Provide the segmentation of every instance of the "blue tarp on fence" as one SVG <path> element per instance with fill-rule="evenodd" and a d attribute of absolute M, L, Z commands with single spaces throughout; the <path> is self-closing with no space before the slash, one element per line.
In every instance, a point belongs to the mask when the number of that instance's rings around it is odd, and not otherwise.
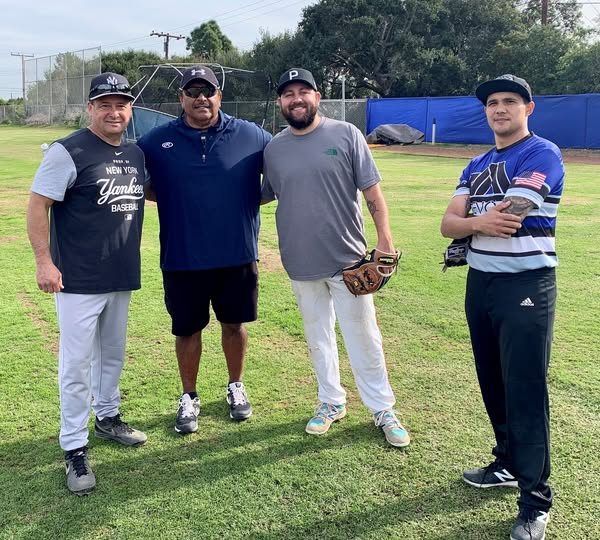
<path fill-rule="evenodd" d="M 432 142 L 432 125 L 435 118 L 436 125 L 436 142 L 475 144 L 493 144 L 493 135 L 487 124 L 482 104 L 474 97 L 428 97 L 424 98 L 399 98 L 369 99 L 367 105 L 367 134 L 380 124 L 399 123 L 407 124 L 425 133 L 425 141 Z M 579 95 L 534 96 L 536 106 L 529 122 L 530 129 L 539 135 L 552 141 L 560 147 L 567 148 L 600 148 L 600 94 L 583 94 Z"/>

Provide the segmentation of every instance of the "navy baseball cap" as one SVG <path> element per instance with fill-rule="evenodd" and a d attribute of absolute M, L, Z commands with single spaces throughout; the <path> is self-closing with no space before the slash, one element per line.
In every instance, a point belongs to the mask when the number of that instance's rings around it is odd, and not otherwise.
<path fill-rule="evenodd" d="M 280 95 L 288 84 L 295 82 L 302 82 L 308 85 L 316 91 L 318 90 L 313 76 L 310 71 L 300 68 L 292 68 L 282 74 L 279 80 L 277 88 L 277 94 Z"/>
<path fill-rule="evenodd" d="M 193 82 L 198 81 L 202 81 L 207 83 L 216 89 L 219 89 L 220 85 L 213 71 L 206 66 L 198 65 L 185 70 L 182 75 L 181 88 L 184 89 Z"/>
<path fill-rule="evenodd" d="M 107 72 L 96 76 L 92 80 L 90 84 L 90 89 L 88 99 L 91 101 L 100 97 L 108 95 L 117 95 L 124 96 L 132 100 L 134 99 L 129 82 L 124 76 L 116 73 Z"/>
<path fill-rule="evenodd" d="M 522 96 L 526 102 L 532 101 L 532 94 L 531 89 L 527 81 L 511 74 L 506 74 L 485 82 L 478 86 L 475 92 L 476 97 L 485 105 L 487 104 L 487 98 L 492 94 L 498 92 L 511 92 L 516 93 Z"/>

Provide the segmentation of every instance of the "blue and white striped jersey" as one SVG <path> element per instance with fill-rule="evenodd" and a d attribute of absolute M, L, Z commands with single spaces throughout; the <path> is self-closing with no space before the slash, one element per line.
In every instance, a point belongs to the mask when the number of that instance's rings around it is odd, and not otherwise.
<path fill-rule="evenodd" d="M 560 151 L 554 143 L 533 134 L 501 150 L 495 148 L 473 159 L 462 173 L 454 196 L 469 195 L 472 214 L 476 216 L 484 213 L 508 196 L 524 197 L 534 203 L 534 207 L 523 220 L 521 229 L 508 239 L 478 234 L 473 235 L 467 260 L 470 266 L 478 270 L 489 272 L 518 272 L 545 267 L 555 267 L 558 263 L 555 248 L 555 234 L 557 211 L 563 189 L 565 171 Z"/>

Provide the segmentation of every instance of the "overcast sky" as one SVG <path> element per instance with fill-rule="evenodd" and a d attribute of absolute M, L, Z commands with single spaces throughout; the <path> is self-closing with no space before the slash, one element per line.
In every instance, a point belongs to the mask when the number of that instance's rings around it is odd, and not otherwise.
<path fill-rule="evenodd" d="M 277 34 L 289 29 L 294 30 L 300 20 L 302 9 L 317 0 L 222 0 L 218 1 L 186 0 L 146 0 L 138 2 L 123 0 L 70 1 L 0 0 L 0 97 L 6 98 L 22 96 L 21 58 L 11 56 L 11 52 L 33 54 L 37 57 L 101 46 L 103 51 L 125 50 L 130 48 L 154 51 L 163 56 L 163 38 L 148 36 L 152 31 L 173 33 L 188 36 L 192 29 L 211 19 L 216 19 L 222 30 L 239 49 L 248 50 L 259 38 L 261 29 Z M 186 55 L 185 41 L 170 39 L 169 54 Z"/>

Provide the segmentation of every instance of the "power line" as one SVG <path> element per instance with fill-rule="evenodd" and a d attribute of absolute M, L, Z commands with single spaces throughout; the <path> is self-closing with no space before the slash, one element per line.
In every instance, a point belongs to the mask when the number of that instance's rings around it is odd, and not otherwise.
<path fill-rule="evenodd" d="M 259 4 L 263 3 L 267 0 L 260 0 L 247 4 L 235 9 L 213 15 L 209 18 L 193 23 L 172 28 L 168 31 L 175 31 L 187 28 L 198 26 L 212 19 L 218 19 L 222 20 L 238 15 L 230 15 L 240 11 L 248 12 L 247 8 Z M 144 37 L 134 38 L 105 45 L 101 45 L 103 49 L 111 48 L 118 45 L 148 40 L 149 36 L 142 36 Z M 275 3 L 279 3 L 285 0 L 277 0 L 275 1 L 260 7 L 266 7 Z"/>
<path fill-rule="evenodd" d="M 150 35 L 151 36 L 164 37 L 164 46 L 165 60 L 168 60 L 169 56 L 169 42 L 170 38 L 178 40 L 181 39 L 185 39 L 185 36 L 177 34 L 171 34 L 167 32 L 156 32 L 153 30 Z"/>

